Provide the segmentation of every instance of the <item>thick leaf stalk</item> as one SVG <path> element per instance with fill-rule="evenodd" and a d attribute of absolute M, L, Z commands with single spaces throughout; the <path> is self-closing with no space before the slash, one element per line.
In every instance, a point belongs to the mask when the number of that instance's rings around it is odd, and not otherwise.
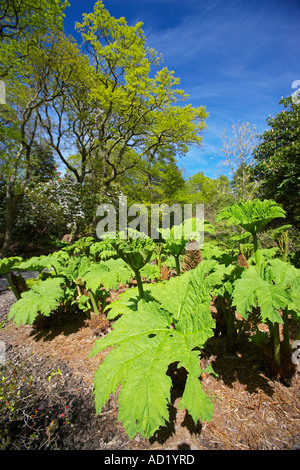
<path fill-rule="evenodd" d="M 280 346 L 280 336 L 279 323 L 275 322 L 273 328 L 273 346 L 274 360 L 277 366 L 280 367 L 281 363 Z"/>
<path fill-rule="evenodd" d="M 257 234 L 254 231 L 252 235 L 253 237 L 254 253 L 255 257 L 255 261 L 257 265 L 259 264 L 260 260 L 258 244 Z"/>
<path fill-rule="evenodd" d="M 137 283 L 138 287 L 139 295 L 141 299 L 144 299 L 145 297 L 143 286 L 143 284 L 141 276 L 140 271 L 136 269 L 135 271 L 134 269 L 135 276 Z"/>
<path fill-rule="evenodd" d="M 10 277 L 9 274 L 5 273 L 4 275 L 6 278 L 8 282 L 10 287 L 16 298 L 18 301 L 20 298 L 20 296 L 12 282 Z"/>

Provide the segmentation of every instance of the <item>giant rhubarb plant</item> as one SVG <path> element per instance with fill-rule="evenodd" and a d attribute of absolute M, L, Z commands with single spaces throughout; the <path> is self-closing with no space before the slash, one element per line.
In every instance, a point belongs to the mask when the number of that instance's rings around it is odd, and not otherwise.
<path fill-rule="evenodd" d="M 300 299 L 299 295 L 300 275 L 300 270 L 287 263 L 279 259 L 273 259 L 255 266 L 251 266 L 242 273 L 241 278 L 235 281 L 232 304 L 236 306 L 237 310 L 246 321 L 253 310 L 259 308 L 261 321 L 269 326 L 270 334 L 270 339 L 273 349 L 273 357 L 276 364 L 280 367 L 281 361 L 281 346 L 279 332 L 279 325 L 283 323 L 283 329 L 284 339 L 283 343 L 285 352 L 289 345 L 289 333 L 288 314 L 290 313 L 293 319 L 300 322 Z"/>
<path fill-rule="evenodd" d="M 115 238 L 110 240 L 111 245 L 116 251 L 118 255 L 132 270 L 136 279 L 139 291 L 140 297 L 144 299 L 144 292 L 141 274 L 142 268 L 150 261 L 155 249 L 153 240 L 145 235 L 133 230 L 129 231 L 128 235 L 125 239 L 124 233 L 117 234 Z"/>
<path fill-rule="evenodd" d="M 180 264 L 180 258 L 184 253 L 189 242 L 193 242 L 202 244 L 203 240 L 201 239 L 205 232 L 210 233 L 214 233 L 214 228 L 208 221 L 195 218 L 197 217 L 193 217 L 185 220 L 182 224 L 172 226 L 171 228 L 160 228 L 159 231 L 161 234 L 165 244 L 165 252 L 174 257 L 177 275 L 180 275 L 181 271 Z"/>
<path fill-rule="evenodd" d="M 22 258 L 20 257 L 10 257 L 8 258 L 4 258 L 0 260 L 0 275 L 4 275 L 11 289 L 15 295 L 15 297 L 19 300 L 20 296 L 16 290 L 14 285 L 11 279 L 10 272 L 14 269 L 22 262 Z"/>
<path fill-rule="evenodd" d="M 277 218 L 285 217 L 285 212 L 279 204 L 272 200 L 265 200 L 253 199 L 255 200 L 242 201 L 227 207 L 220 211 L 215 220 L 226 220 L 228 225 L 238 225 L 248 232 L 252 235 L 255 255 L 256 264 L 260 261 L 259 255 L 257 234 L 263 230 L 271 221 Z"/>
<path fill-rule="evenodd" d="M 48 316 L 62 305 L 69 311 L 75 308 L 85 312 L 91 318 L 100 313 L 100 308 L 104 308 L 106 300 L 110 294 L 108 289 L 116 289 L 120 283 L 125 283 L 131 278 L 132 272 L 121 259 L 116 260 L 112 259 L 96 263 L 90 261 L 86 255 L 71 256 L 63 250 L 48 256 L 34 257 L 25 261 L 14 264 L 19 260 L 15 260 L 5 264 L 5 270 L 14 268 L 20 270 L 34 270 L 40 273 L 39 281 L 32 289 L 22 293 L 20 298 L 11 308 L 9 315 L 17 325 L 34 322 L 38 314 Z"/>
<path fill-rule="evenodd" d="M 36 318 L 38 313 L 42 314 L 44 316 L 49 316 L 52 311 L 56 309 L 60 301 L 62 301 L 64 295 L 64 291 L 61 287 L 65 279 L 61 278 L 49 278 L 36 285 L 33 285 L 32 289 L 22 294 L 20 299 L 15 303 L 11 307 L 8 318 L 14 318 L 14 322 L 18 327 L 21 324 L 32 324 Z"/>
<path fill-rule="evenodd" d="M 119 416 L 130 438 L 137 434 L 149 438 L 161 426 L 165 425 L 169 418 L 168 408 L 171 398 L 172 380 L 167 374 L 169 364 L 177 363 L 177 367 L 184 367 L 188 373 L 183 395 L 179 403 L 179 409 L 186 409 L 196 423 L 199 418 L 202 422 L 211 419 L 213 412 L 213 403 L 202 389 L 200 377 L 203 371 L 200 365 L 200 351 L 204 344 L 213 334 L 214 322 L 210 313 L 210 293 L 215 283 L 220 281 L 222 274 L 216 261 L 203 261 L 197 268 L 171 280 L 164 284 L 150 286 L 152 300 L 137 299 L 134 295 L 131 311 L 128 299 L 126 303 L 127 311 L 114 324 L 113 330 L 104 338 L 98 340 L 90 354 L 94 356 L 109 347 L 113 347 L 99 367 L 94 377 L 94 389 L 96 410 L 99 414 L 111 393 L 115 393 L 121 384 L 118 397 L 119 405 Z"/>

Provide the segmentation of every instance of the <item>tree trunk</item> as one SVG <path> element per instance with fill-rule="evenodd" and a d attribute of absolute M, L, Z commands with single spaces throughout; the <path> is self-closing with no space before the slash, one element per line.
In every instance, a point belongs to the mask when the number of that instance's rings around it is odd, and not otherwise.
<path fill-rule="evenodd" d="M 4 236 L 3 243 L 0 253 L 0 258 L 6 257 L 10 246 L 12 232 L 15 213 L 20 196 L 18 195 L 13 195 L 13 191 L 14 177 L 11 177 L 9 182 L 7 186 L 6 196 L 7 204 L 7 215 L 5 232 Z"/>

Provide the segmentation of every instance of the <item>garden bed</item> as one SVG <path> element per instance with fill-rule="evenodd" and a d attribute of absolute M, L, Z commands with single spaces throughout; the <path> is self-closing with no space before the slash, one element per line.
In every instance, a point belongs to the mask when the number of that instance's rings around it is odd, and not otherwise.
<path fill-rule="evenodd" d="M 112 396 L 100 415 L 96 416 L 93 395 L 93 381 L 101 356 L 89 358 L 89 354 L 98 336 L 83 316 L 60 319 L 44 329 L 27 326 L 15 327 L 6 317 L 14 298 L 13 293 L 7 290 L 0 293 L 0 339 L 4 342 L 6 350 L 6 364 L 0 366 L 2 378 L 1 386 L 7 395 L 8 405 L 0 401 L 0 449 L 5 450 L 43 449 L 84 450 L 258 450 L 300 450 L 300 374 L 298 369 L 290 382 L 281 383 L 271 376 L 258 346 L 242 341 L 237 352 L 231 354 L 227 351 L 224 339 L 220 336 L 211 338 L 202 352 L 203 368 L 210 364 L 219 375 L 218 380 L 209 374 L 202 378 L 203 389 L 214 400 L 214 415 L 209 423 L 194 425 L 192 419 L 183 411 L 176 409 L 182 390 L 181 377 L 173 376 L 174 384 L 170 409 L 170 424 L 160 430 L 149 440 L 136 437 L 130 440 L 117 417 L 118 413 L 116 396 Z"/>

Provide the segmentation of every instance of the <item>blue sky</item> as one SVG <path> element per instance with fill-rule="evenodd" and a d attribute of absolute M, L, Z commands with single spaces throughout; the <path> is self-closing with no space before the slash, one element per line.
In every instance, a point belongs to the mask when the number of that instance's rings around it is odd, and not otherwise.
<path fill-rule="evenodd" d="M 147 44 L 163 56 L 163 65 L 174 71 L 176 77 L 180 78 L 180 86 L 189 96 L 188 102 L 196 107 L 204 104 L 209 114 L 207 121 L 208 128 L 203 135 L 203 146 L 201 150 L 192 148 L 187 156 L 179 160 L 179 166 L 184 169 L 184 175 L 189 176 L 201 170 L 209 177 L 217 177 L 224 172 L 222 152 L 223 142 L 221 138 L 222 131 L 230 138 L 233 124 L 248 122 L 256 127 L 258 135 L 267 128 L 266 118 L 282 111 L 283 107 L 279 103 L 280 98 L 288 96 L 296 90 L 292 88 L 293 81 L 300 80 L 300 0 L 205 0 L 103 0 L 104 5 L 115 18 L 125 17 L 128 24 L 135 25 L 138 21 L 142 21 Z M 74 29 L 75 21 L 81 21 L 83 13 L 92 12 L 95 0 L 68 0 L 71 5 L 66 11 L 66 32 L 75 36 Z"/>

